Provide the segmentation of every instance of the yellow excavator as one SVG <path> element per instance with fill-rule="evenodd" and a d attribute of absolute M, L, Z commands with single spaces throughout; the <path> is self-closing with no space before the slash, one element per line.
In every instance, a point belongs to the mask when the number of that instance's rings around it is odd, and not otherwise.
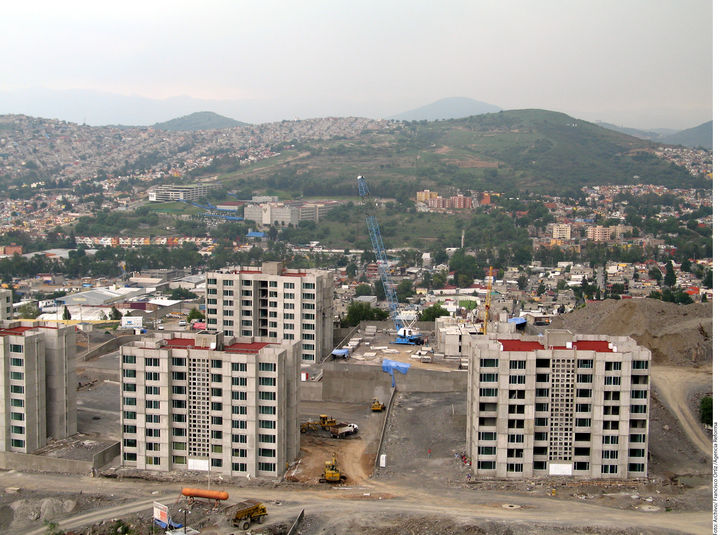
<path fill-rule="evenodd" d="M 381 402 L 377 399 L 373 399 L 372 403 L 371 404 L 371 411 L 374 412 L 381 412 L 385 410 L 386 408 L 385 404 Z"/>
<path fill-rule="evenodd" d="M 346 476 L 341 473 L 337 465 L 337 460 L 336 455 L 334 452 L 331 461 L 326 461 L 325 464 L 324 471 L 319 480 L 320 483 L 332 483 L 343 482 L 346 480 Z"/>

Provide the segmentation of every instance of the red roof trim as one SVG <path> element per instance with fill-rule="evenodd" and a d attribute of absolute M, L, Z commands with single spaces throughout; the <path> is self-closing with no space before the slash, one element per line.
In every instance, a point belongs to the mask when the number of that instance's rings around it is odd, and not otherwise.
<path fill-rule="evenodd" d="M 536 341 L 529 341 L 509 339 L 499 340 L 497 341 L 502 344 L 503 351 L 532 351 L 545 349 L 543 345 Z"/>

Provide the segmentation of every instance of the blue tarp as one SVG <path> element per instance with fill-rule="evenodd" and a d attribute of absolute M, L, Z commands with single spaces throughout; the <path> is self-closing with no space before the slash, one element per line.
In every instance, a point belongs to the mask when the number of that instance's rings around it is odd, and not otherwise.
<path fill-rule="evenodd" d="M 392 378 L 392 386 L 395 387 L 395 383 L 394 372 L 396 370 L 403 374 L 407 374 L 408 371 L 411 365 L 408 363 L 399 362 L 388 359 L 384 359 L 382 365 L 382 369 L 384 372 L 389 373 Z"/>
<path fill-rule="evenodd" d="M 349 349 L 336 349 L 332 351 L 332 355 L 337 357 L 348 358 L 349 353 Z"/>
<path fill-rule="evenodd" d="M 248 237 L 263 238 L 265 237 L 265 233 L 263 232 L 248 231 L 247 236 Z"/>
<path fill-rule="evenodd" d="M 179 523 L 173 522 L 172 519 L 169 519 L 169 524 L 162 521 L 156 518 L 155 517 L 154 522 L 155 524 L 164 529 L 168 529 L 168 527 L 175 529 L 183 527 L 183 525 Z"/>
<path fill-rule="evenodd" d="M 520 324 L 526 323 L 526 318 L 514 317 L 508 320 L 509 323 Z"/>

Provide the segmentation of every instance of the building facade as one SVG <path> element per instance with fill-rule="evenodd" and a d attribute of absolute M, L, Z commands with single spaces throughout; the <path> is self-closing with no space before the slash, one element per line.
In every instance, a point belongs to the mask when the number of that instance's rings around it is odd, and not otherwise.
<path fill-rule="evenodd" d="M 44 322 L 16 321 L 1 321 L 0 326 L 0 435 L 0 451 L 30 453 L 46 445 L 48 438 L 61 439 L 77 433 L 75 353 L 75 329 Z"/>
<path fill-rule="evenodd" d="M 570 224 L 549 224 L 552 239 L 566 240 L 570 240 L 571 236 L 572 228 Z"/>
<path fill-rule="evenodd" d="M 522 478 L 546 476 L 561 476 L 591 478 L 647 478 L 650 374 L 651 352 L 628 337 L 574 335 L 568 331 L 548 330 L 543 337 L 521 336 L 516 333 L 475 337 L 463 342 L 463 352 L 469 356 L 467 447 L 477 477 L 500 478 Z"/>
<path fill-rule="evenodd" d="M 263 342 L 301 341 L 301 358 L 303 362 L 317 362 L 332 351 L 333 281 L 331 272 L 312 269 L 307 270 L 285 269 L 280 262 L 264 262 L 261 267 L 245 267 L 206 273 L 206 313 L 208 329 L 223 332 L 226 336 L 251 337 Z"/>
<path fill-rule="evenodd" d="M 195 470 L 232 476 L 275 477 L 283 474 L 288 464 L 299 456 L 298 396 L 299 364 L 299 343 L 270 344 L 249 338 L 236 339 L 217 332 L 202 331 L 198 333 L 159 333 L 121 347 L 122 407 L 122 460 L 124 466 L 150 470 Z"/>
<path fill-rule="evenodd" d="M 0 321 L 12 319 L 13 314 L 12 290 L 6 289 L 0 289 Z"/>
<path fill-rule="evenodd" d="M 586 236 L 588 240 L 602 242 L 607 242 L 611 240 L 612 234 L 612 229 L 608 227 L 598 226 L 589 226 L 586 231 Z"/>
<path fill-rule="evenodd" d="M 160 185 L 148 191 L 148 200 L 152 202 L 162 202 L 182 200 L 189 201 L 193 201 L 207 197 L 210 191 L 216 186 L 212 184 L 194 184 L 192 185 Z"/>

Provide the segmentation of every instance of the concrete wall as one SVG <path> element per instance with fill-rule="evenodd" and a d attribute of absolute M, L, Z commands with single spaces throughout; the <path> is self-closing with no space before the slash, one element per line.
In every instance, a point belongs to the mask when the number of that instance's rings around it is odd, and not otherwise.
<path fill-rule="evenodd" d="M 135 340 L 140 340 L 142 337 L 138 335 L 121 335 L 106 342 L 80 357 L 85 361 L 100 355 L 106 354 L 119 348 L 120 346 Z"/>
<path fill-rule="evenodd" d="M 0 469 L 10 469 L 24 471 L 54 472 L 80 474 L 88 474 L 93 467 L 93 462 L 89 461 L 82 461 L 34 455 L 12 452 L 0 452 Z"/>
<path fill-rule="evenodd" d="M 323 399 L 322 395 L 323 391 L 323 382 L 321 381 L 318 382 L 312 381 L 299 382 L 299 397 L 300 401 L 322 401 Z"/>
<path fill-rule="evenodd" d="M 114 458 L 120 455 L 120 442 L 116 442 L 107 448 L 93 455 L 93 459 L 92 466 L 99 469 L 112 462 Z"/>
<path fill-rule="evenodd" d="M 322 397 L 324 401 L 366 402 L 375 397 L 385 401 L 389 399 L 391 388 L 391 377 L 378 366 L 364 366 L 341 363 L 334 363 L 324 366 Z M 461 392 L 467 390 L 467 371 L 437 371 L 411 368 L 405 376 L 395 371 L 396 387 L 399 392 Z"/>

